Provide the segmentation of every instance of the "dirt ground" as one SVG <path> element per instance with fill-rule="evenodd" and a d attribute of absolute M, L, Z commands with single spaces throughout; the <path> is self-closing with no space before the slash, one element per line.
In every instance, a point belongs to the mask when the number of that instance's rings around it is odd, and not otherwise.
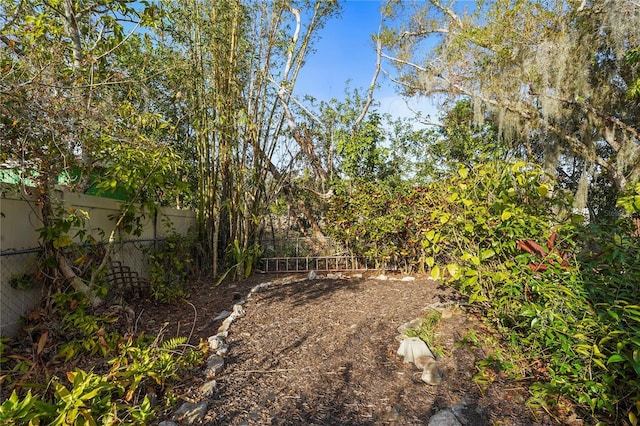
<path fill-rule="evenodd" d="M 525 405 L 528 395 L 528 381 L 509 378 L 506 374 L 495 372 L 485 384 L 472 380 L 478 372 L 476 361 L 486 359 L 491 350 L 481 342 L 497 338 L 455 291 L 430 280 L 419 278 L 414 281 L 378 280 L 372 276 L 308 280 L 303 276 L 257 275 L 246 281 L 215 286 L 207 281 L 196 282 L 190 290 L 190 305 L 145 307 L 139 320 L 151 334 L 165 326 L 165 336 L 190 335 L 192 344 L 217 333 L 221 321 L 211 321 L 223 310 L 231 311 L 234 304 L 245 300 L 250 290 L 259 283 L 270 282 L 269 287 L 254 294 L 244 304 L 246 314 L 232 323 L 226 340 L 230 347 L 223 372 L 216 377 L 216 392 L 208 401 L 208 410 L 203 423 L 211 425 L 375 425 L 379 424 L 426 425 L 434 414 L 449 407 L 457 406 L 459 418 L 467 425 L 512 425 L 583 424 L 575 415 L 534 411 Z M 436 343 L 441 354 L 438 361 L 445 380 L 439 385 L 427 385 L 420 380 L 421 372 L 412 364 L 406 364 L 398 354 L 397 327 L 423 315 L 428 305 L 451 303 L 460 307 L 450 309 L 441 319 L 436 335 Z M 183 384 L 183 400 L 191 402 L 202 402 L 197 390 L 206 380 L 196 374 Z"/>

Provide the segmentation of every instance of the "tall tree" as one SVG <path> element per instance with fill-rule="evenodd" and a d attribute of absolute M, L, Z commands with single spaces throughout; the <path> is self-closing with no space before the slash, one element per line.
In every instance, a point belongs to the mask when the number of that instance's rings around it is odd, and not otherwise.
<path fill-rule="evenodd" d="M 426 2 L 409 2 L 393 0 L 386 4 L 389 25 L 383 37 L 388 51 L 384 56 L 398 67 L 397 80 L 408 94 L 433 95 L 455 101 L 463 97 L 471 98 L 480 117 L 485 110 L 492 114 L 502 136 L 518 140 L 533 153 L 540 146 L 549 170 L 554 170 L 565 157 L 576 157 L 586 162 L 585 172 L 600 170 L 620 189 L 640 178 L 639 124 L 640 118 L 637 99 L 628 96 L 630 87 L 637 82 L 639 67 L 637 62 L 626 60 L 640 36 L 640 10 L 634 2 L 621 0 L 587 2 L 512 0 L 482 1 L 465 11 L 459 3 L 434 0 Z"/>
<path fill-rule="evenodd" d="M 81 190 L 87 186 L 96 166 L 108 170 L 101 175 L 108 181 L 103 184 L 113 187 L 124 183 L 132 197 L 140 194 L 146 184 L 157 181 L 160 167 L 168 165 L 161 138 L 168 126 L 152 112 L 136 110 L 123 87 L 129 83 L 130 70 L 117 57 L 118 51 L 134 39 L 136 26 L 154 23 L 153 15 L 157 10 L 153 4 L 137 11 L 131 2 L 108 2 L 88 0 L 26 1 L 19 2 L 3 1 L 0 5 L 0 40 L 5 47 L 0 53 L 1 72 L 0 87 L 0 122 L 2 151 L 7 164 L 34 180 L 44 226 L 41 234 L 46 251 L 64 277 L 78 290 L 88 295 L 95 304 L 99 302 L 91 287 L 108 260 L 108 252 L 88 285 L 77 276 L 62 249 L 69 244 L 67 214 L 57 209 L 55 186 L 61 175 L 78 176 L 74 186 Z M 116 230 L 128 215 L 124 211 L 110 236 L 113 241 Z M 133 28 L 128 32 L 124 31 L 126 21 Z"/>
<path fill-rule="evenodd" d="M 296 202 L 287 170 L 279 167 L 275 155 L 288 131 L 303 148 L 306 156 L 313 160 L 312 146 L 298 126 L 291 110 L 291 94 L 312 41 L 324 23 L 336 10 L 336 2 L 310 1 L 242 2 L 238 0 L 216 1 L 186 0 L 171 3 L 171 40 L 186 51 L 188 67 L 185 71 L 190 84 L 183 87 L 186 93 L 184 97 L 197 148 L 200 179 L 199 219 L 203 239 L 207 244 L 214 273 L 225 249 L 247 250 L 251 241 L 257 237 L 274 193 L 284 192 L 290 203 Z"/>

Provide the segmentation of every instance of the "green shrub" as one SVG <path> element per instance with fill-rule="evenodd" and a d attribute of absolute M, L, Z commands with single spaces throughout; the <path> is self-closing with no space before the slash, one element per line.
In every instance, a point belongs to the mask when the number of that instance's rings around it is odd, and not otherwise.
<path fill-rule="evenodd" d="M 167 402 L 171 402 L 170 384 L 179 379 L 185 370 L 201 363 L 203 354 L 198 348 L 189 348 L 184 345 L 187 338 L 175 338 L 161 343 L 144 338 L 138 338 L 135 342 L 131 339 L 120 347 L 120 353 L 109 362 L 111 369 L 102 375 L 77 369 L 66 374 L 66 382 L 55 377 L 51 379 L 49 388 L 54 392 L 33 393 L 30 389 L 21 398 L 15 389 L 11 395 L 0 407 L 0 424 L 58 425 L 75 424 L 90 424 L 113 425 L 117 424 L 146 425 L 155 417 L 155 413 L 160 406 L 152 406 L 148 393 L 151 389 L 158 395 L 167 397 Z"/>
<path fill-rule="evenodd" d="M 158 244 L 151 252 L 148 259 L 148 266 L 151 295 L 154 300 L 168 303 L 172 303 L 187 296 L 186 288 L 186 284 L 191 274 L 194 265 L 193 252 L 193 242 L 191 238 L 182 236 L 175 231 L 170 232 L 164 241 Z"/>
<path fill-rule="evenodd" d="M 386 261 L 403 262 L 407 270 L 428 271 L 432 277 L 450 283 L 469 297 L 469 301 L 482 307 L 487 317 L 520 353 L 534 354 L 545 366 L 530 373 L 538 381 L 531 386 L 531 404 L 551 405 L 562 394 L 583 407 L 596 419 L 623 413 L 635 425 L 640 395 L 640 238 L 633 236 L 634 230 L 630 218 L 602 227 L 582 225 L 583 217 L 571 215 L 571 196 L 555 189 L 553 181 L 537 166 L 524 163 L 488 162 L 469 169 L 462 166 L 446 180 L 421 188 L 402 188 L 368 184 L 340 192 L 330 210 L 329 220 L 332 236 L 344 242 L 355 255 L 376 257 L 382 266 Z M 620 205 L 635 215 L 640 208 L 640 185 L 620 200 Z"/>

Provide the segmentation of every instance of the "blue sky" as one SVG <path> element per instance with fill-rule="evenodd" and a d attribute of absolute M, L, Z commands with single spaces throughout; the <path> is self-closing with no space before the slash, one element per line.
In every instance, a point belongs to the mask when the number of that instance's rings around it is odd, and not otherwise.
<path fill-rule="evenodd" d="M 343 99 L 347 80 L 351 80 L 349 88 L 367 90 L 375 71 L 376 56 L 374 43 L 371 35 L 377 33 L 380 23 L 380 9 L 382 2 L 378 0 L 348 0 L 341 2 L 343 9 L 341 16 L 331 19 L 320 33 L 321 38 L 314 46 L 316 51 L 310 55 L 298 78 L 295 91 L 298 96 L 309 94 L 320 100 L 328 100 L 332 98 Z M 411 116 L 412 114 L 401 97 L 396 94 L 392 83 L 381 72 L 378 81 L 380 88 L 375 91 L 375 98 L 380 104 L 379 112 L 390 113 L 394 116 Z M 414 108 L 419 108 L 434 118 L 435 111 L 431 103 L 423 101 L 418 104 L 412 103 Z"/>
<path fill-rule="evenodd" d="M 380 14 L 379 9 L 382 2 L 375 0 L 350 0 L 343 2 L 343 12 L 340 16 L 329 21 L 320 33 L 321 39 L 317 41 L 314 47 L 316 51 L 312 52 L 300 75 L 297 88 L 300 93 L 309 93 L 320 99 L 328 99 L 332 97 L 342 98 L 346 82 L 350 78 L 352 88 L 361 87 L 368 88 L 374 72 L 376 56 L 371 35 L 377 32 L 380 21 Z"/>

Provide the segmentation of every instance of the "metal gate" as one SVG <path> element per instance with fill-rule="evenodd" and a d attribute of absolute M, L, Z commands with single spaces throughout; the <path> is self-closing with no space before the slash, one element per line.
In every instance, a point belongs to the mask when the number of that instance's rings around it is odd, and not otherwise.
<path fill-rule="evenodd" d="M 261 271 L 268 273 L 283 273 L 317 271 L 325 272 L 330 271 L 351 271 L 372 269 L 366 259 L 353 256 L 330 239 L 322 240 L 307 238 L 291 238 L 289 239 L 273 239 L 263 240 L 259 242 L 263 250 L 260 266 Z"/>

